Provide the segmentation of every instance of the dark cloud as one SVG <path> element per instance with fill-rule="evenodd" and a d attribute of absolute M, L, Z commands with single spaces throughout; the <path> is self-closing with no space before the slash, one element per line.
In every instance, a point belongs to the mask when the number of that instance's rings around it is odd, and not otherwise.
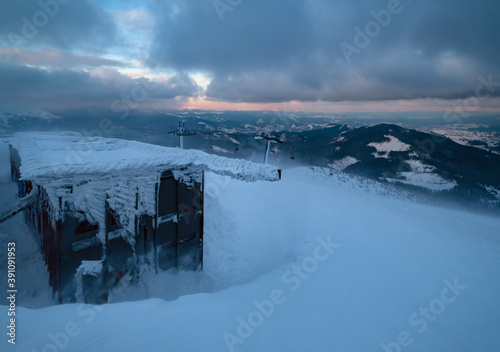
<path fill-rule="evenodd" d="M 0 104 L 17 104 L 33 106 L 55 110 L 59 109 L 90 106 L 115 107 L 127 104 L 134 108 L 138 105 L 160 100 L 165 101 L 176 98 L 183 98 L 196 97 L 199 93 L 199 87 L 190 79 L 188 75 L 179 73 L 162 83 L 153 82 L 146 78 L 132 79 L 112 69 L 99 68 L 90 72 L 65 70 L 48 70 L 16 65 L 0 64 Z"/>
<path fill-rule="evenodd" d="M 297 55 L 297 48 L 307 48 L 310 52 L 309 44 L 313 38 L 309 38 L 310 31 L 304 32 L 304 28 L 311 28 L 311 19 L 306 13 L 306 3 L 302 0 L 290 0 L 285 3 L 274 1 L 244 1 L 231 12 L 225 12 L 224 21 L 221 21 L 214 7 L 214 1 L 194 0 L 192 1 L 159 1 L 157 5 L 158 25 L 151 60 L 176 68 L 193 70 L 206 69 L 217 72 L 237 72 L 259 68 L 279 68 L 284 61 L 289 62 Z"/>
<path fill-rule="evenodd" d="M 108 47 L 114 44 L 117 39 L 117 30 L 110 14 L 93 2 L 86 0 L 18 0 L 14 1 L 0 1 L 0 34 L 4 46 L 19 47 L 26 47 L 39 45 L 65 49 L 72 49 L 83 47 L 95 49 Z"/>
<path fill-rule="evenodd" d="M 65 68 L 66 69 L 87 67 L 112 66 L 117 67 L 124 66 L 124 63 L 116 60 L 110 60 L 95 56 L 85 55 L 77 55 L 58 50 L 44 49 L 37 51 L 33 51 L 9 48 L 0 48 L 0 62 L 44 67 L 48 68 L 59 69 Z"/>
<path fill-rule="evenodd" d="M 341 0 L 147 0 L 109 1 L 76 0 L 0 1 L 0 98 L 52 106 L 58 101 L 62 104 L 105 105 L 140 82 L 100 66 L 134 66 L 136 72 L 146 55 L 148 66 L 177 74 L 148 94 L 151 99 L 170 99 L 176 97 L 196 97 L 201 91 L 185 72 L 209 74 L 213 78 L 205 93 L 210 100 L 238 102 L 335 101 L 360 101 L 428 98 L 455 99 L 474 95 L 481 76 L 500 83 L 500 2 L 492 0 L 467 1 L 445 0 L 388 0 L 384 1 L 364 0 L 355 1 Z M 500 96 L 500 87 L 495 84 L 493 95 Z M 371 37 L 359 33 L 367 30 L 376 33 Z M 30 26 L 35 26 L 35 32 L 25 36 Z M 377 21 L 388 22 L 377 26 Z M 388 21 L 389 8 L 392 12 Z"/>
<path fill-rule="evenodd" d="M 434 98 L 455 99 L 473 95 L 478 82 L 478 77 L 492 74 L 496 81 L 500 81 L 499 59 L 500 55 L 500 2 L 491 0 L 467 1 L 444 0 L 440 1 L 422 0 L 362 1 L 301 0 L 279 1 L 260 0 L 222 1 L 227 4 L 239 4 L 226 11 L 222 22 L 212 2 L 203 0 L 180 1 L 158 1 L 155 9 L 157 25 L 156 37 L 150 55 L 150 63 L 162 65 L 171 69 L 209 71 L 214 77 L 207 91 L 207 96 L 214 100 L 257 102 L 274 102 L 296 100 L 307 101 L 378 100 L 395 99 Z M 369 39 L 369 44 L 349 56 L 349 64 L 340 47 L 342 42 L 354 46 L 355 26 L 365 31 L 367 24 L 375 20 L 372 12 L 383 15 L 390 6 L 397 9 L 386 26 L 379 26 L 380 33 Z M 376 27 L 368 25 L 368 29 L 377 31 Z"/>

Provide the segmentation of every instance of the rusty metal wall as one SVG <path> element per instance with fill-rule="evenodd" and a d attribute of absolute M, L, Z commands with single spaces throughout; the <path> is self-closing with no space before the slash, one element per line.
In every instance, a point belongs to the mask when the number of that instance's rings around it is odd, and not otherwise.
<path fill-rule="evenodd" d="M 203 204 L 202 183 L 195 183 L 189 187 L 185 184 L 175 179 L 172 173 L 168 171 L 161 175 L 158 193 L 158 200 L 157 225 L 155 241 L 157 252 L 157 264 L 160 269 L 165 270 L 175 268 L 187 270 L 195 270 L 202 267 L 203 233 Z"/>

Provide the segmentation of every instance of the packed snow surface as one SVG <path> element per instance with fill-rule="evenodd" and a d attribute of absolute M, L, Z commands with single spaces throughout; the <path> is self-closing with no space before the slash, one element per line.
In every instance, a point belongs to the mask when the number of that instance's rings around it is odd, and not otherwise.
<path fill-rule="evenodd" d="M 496 278 L 500 268 L 500 219 L 413 203 L 375 191 L 377 184 L 361 184 L 357 179 L 308 168 L 284 170 L 282 182 L 245 182 L 209 173 L 206 180 L 204 272 L 144 272 L 138 286 L 114 291 L 110 299 L 113 303 L 100 306 L 73 304 L 35 310 L 21 307 L 27 303 L 19 298 L 17 312 L 18 333 L 15 348 L 20 351 L 247 351 L 320 351 L 331 352 L 370 351 L 465 351 L 498 352 L 500 348 L 499 319 L 500 315 L 500 281 Z M 0 308 L 1 322 L 7 325 L 7 306 Z M 8 347 L 5 335 L 1 347 Z M 20 234 L 12 232 L 8 237 L 15 238 Z M 29 243 L 18 243 L 20 249 Z"/>
<path fill-rule="evenodd" d="M 196 150 L 187 150 L 176 148 L 170 148 L 133 141 L 98 137 L 86 137 L 74 132 L 28 132 L 16 134 L 6 141 L 19 152 L 21 160 L 21 175 L 23 179 L 34 179 L 38 177 L 57 177 L 63 175 L 94 174 L 131 169 L 137 169 L 141 170 L 162 167 L 166 170 L 187 167 L 193 167 L 250 181 L 261 180 L 278 180 L 278 172 L 276 167 L 270 165 L 258 164 L 239 159 L 232 159 L 209 154 Z"/>

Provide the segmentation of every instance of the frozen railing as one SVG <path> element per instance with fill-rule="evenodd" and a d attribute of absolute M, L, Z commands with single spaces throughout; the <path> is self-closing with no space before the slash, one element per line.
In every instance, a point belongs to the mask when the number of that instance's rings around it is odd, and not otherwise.
<path fill-rule="evenodd" d="M 36 202 L 37 193 L 35 189 L 33 190 L 32 190 L 30 194 L 21 199 L 9 210 L 0 214 L 0 223 L 1 223 L 9 219 L 32 205 Z"/>

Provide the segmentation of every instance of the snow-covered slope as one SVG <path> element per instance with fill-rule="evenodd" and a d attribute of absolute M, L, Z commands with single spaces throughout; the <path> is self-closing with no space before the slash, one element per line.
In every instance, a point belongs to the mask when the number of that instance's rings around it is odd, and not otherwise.
<path fill-rule="evenodd" d="M 389 140 L 379 143 L 370 143 L 366 146 L 374 147 L 377 151 L 373 154 L 375 158 L 389 158 L 389 154 L 392 152 L 402 152 L 410 150 L 411 145 L 402 142 L 394 136 L 388 135 L 383 136 Z"/>
<path fill-rule="evenodd" d="M 25 107 L 4 106 L 0 106 L 0 120 L 4 119 L 20 119 L 37 118 L 43 120 L 49 120 L 60 119 L 60 116 L 53 114 L 43 110 L 33 108 Z"/>
<path fill-rule="evenodd" d="M 115 291 L 111 297 L 111 302 L 122 302 L 93 307 L 81 304 L 57 306 L 37 310 L 18 308 L 18 324 L 17 349 L 25 351 L 295 351 L 468 351 L 497 352 L 500 348 L 499 322 L 500 310 L 498 273 L 500 269 L 500 219 L 422 205 L 382 195 L 367 184 L 364 188 L 354 179 L 341 182 L 327 174 L 299 169 L 284 171 L 283 181 L 249 183 L 211 174 L 207 175 L 205 213 L 205 270 L 201 272 L 167 272 L 140 283 L 138 287 Z M 146 295 L 157 298 L 132 302 L 121 301 L 140 298 Z M 3 324 L 7 316 L 7 307 L 1 307 L 0 314 Z M 7 344 L 5 336 L 1 346 Z"/>
<path fill-rule="evenodd" d="M 455 124 L 457 123 L 451 125 L 432 128 L 425 128 L 421 131 L 443 135 L 451 139 L 455 142 L 464 145 L 472 146 L 487 150 L 499 155 L 498 148 L 500 145 L 500 132 L 496 131 L 490 125 L 466 124 Z"/>
<path fill-rule="evenodd" d="M 11 128 L 15 128 L 21 125 L 29 125 L 30 123 L 45 122 L 50 122 L 59 120 L 60 116 L 53 114 L 43 110 L 32 108 L 24 107 L 4 106 L 0 106 L 0 131 L 10 131 Z"/>
<path fill-rule="evenodd" d="M 329 165 L 338 169 L 344 164 L 343 171 L 378 180 L 394 183 L 402 188 L 427 196 L 431 199 L 447 199 L 453 202 L 464 202 L 474 207 L 497 208 L 500 204 L 496 198 L 484 186 L 500 190 L 500 156 L 484 150 L 459 144 L 441 135 L 425 133 L 391 124 L 385 123 L 369 127 L 365 126 L 343 133 L 328 144 L 328 148 L 324 145 L 308 149 L 308 153 L 327 160 Z"/>

